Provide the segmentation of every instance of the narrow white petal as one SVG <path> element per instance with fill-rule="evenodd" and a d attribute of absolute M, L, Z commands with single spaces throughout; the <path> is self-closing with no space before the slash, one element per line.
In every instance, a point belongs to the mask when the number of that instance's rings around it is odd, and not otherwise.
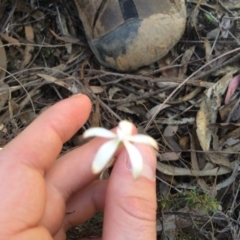
<path fill-rule="evenodd" d="M 136 135 L 128 136 L 127 139 L 132 142 L 137 143 L 141 143 L 150 145 L 157 150 L 158 150 L 158 144 L 156 140 L 151 137 L 147 135 L 141 134 Z"/>
<path fill-rule="evenodd" d="M 143 162 L 142 157 L 138 149 L 133 145 L 127 141 L 124 141 L 124 144 L 128 152 L 130 161 L 131 163 L 132 172 L 134 179 L 137 179 L 141 174 L 143 167 Z"/>
<path fill-rule="evenodd" d="M 106 167 L 113 156 L 117 148 L 118 148 L 119 142 L 118 140 L 114 139 L 115 140 L 111 140 L 103 144 L 99 149 L 95 156 L 94 161 L 93 159 L 92 170 L 94 174 L 100 173 L 105 167 Z"/>
<path fill-rule="evenodd" d="M 126 120 L 122 120 L 124 121 L 120 121 L 119 124 L 119 128 L 124 135 L 130 135 L 132 134 L 133 124 L 130 122 Z"/>
<path fill-rule="evenodd" d="M 112 132 L 109 130 L 103 128 L 97 127 L 94 128 L 91 128 L 85 131 L 83 135 L 83 138 L 94 137 L 113 138 L 116 138 L 116 134 Z"/>

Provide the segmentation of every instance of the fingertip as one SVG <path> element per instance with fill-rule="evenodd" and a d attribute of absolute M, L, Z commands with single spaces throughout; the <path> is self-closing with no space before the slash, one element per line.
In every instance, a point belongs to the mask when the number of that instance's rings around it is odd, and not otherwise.
<path fill-rule="evenodd" d="M 141 176 L 143 176 L 149 179 L 150 180 L 155 182 L 156 178 L 156 166 L 157 162 L 156 155 L 156 150 L 152 147 L 148 145 L 143 144 L 139 144 L 138 147 L 138 148 L 142 155 L 143 159 L 143 170 L 141 174 Z"/>
<path fill-rule="evenodd" d="M 138 133 L 138 130 L 136 126 L 132 123 L 133 128 L 132 129 L 132 135 L 134 135 Z"/>
<path fill-rule="evenodd" d="M 90 99 L 87 95 L 80 93 L 76 94 L 75 94 L 70 97 L 70 99 L 78 99 L 80 101 L 84 101 L 86 106 L 90 108 L 91 108 L 92 104 L 91 100 Z"/>
<path fill-rule="evenodd" d="M 74 97 L 62 100 L 50 107 L 39 115 L 29 126 L 7 145 L 5 147 L 5 151 L 2 152 L 12 161 L 16 162 L 14 155 L 18 156 L 17 162 L 23 163 L 36 168 L 46 171 L 52 164 L 60 153 L 63 144 L 67 141 L 85 124 L 91 111 L 91 101 L 86 95 L 80 94 L 74 95 Z M 26 152 L 22 150 L 26 148 Z"/>
<path fill-rule="evenodd" d="M 129 157 L 125 148 L 120 152 L 110 177 L 107 192 L 104 227 L 104 236 L 110 235 L 111 236 L 116 236 L 120 234 L 120 232 L 125 233 L 127 229 L 129 239 L 155 239 L 156 235 L 156 201 L 155 180 L 156 158 L 156 154 L 152 148 L 144 144 L 135 144 L 135 145 L 143 157 L 143 171 L 140 177 L 135 180 L 132 175 L 131 169 L 129 169 Z M 134 226 L 130 230 L 128 226 Z M 118 229 L 113 232 L 110 229 Z M 140 237 L 139 229 L 142 229 Z"/>
<path fill-rule="evenodd" d="M 156 156 L 156 152 L 151 146 L 144 144 L 134 144 L 134 145 L 138 150 L 140 154 L 142 159 L 138 159 L 143 162 L 139 162 L 139 164 L 142 164 L 141 171 L 138 178 L 136 180 L 139 178 L 144 177 L 151 181 L 155 181 L 156 177 L 155 173 L 156 169 L 156 161 L 157 163 Z M 119 153 L 118 158 L 119 159 L 115 165 L 115 174 L 118 174 L 122 176 L 126 174 L 128 175 L 132 175 L 134 170 L 133 168 L 132 170 L 132 164 L 128 153 L 126 149 L 125 149 Z"/>

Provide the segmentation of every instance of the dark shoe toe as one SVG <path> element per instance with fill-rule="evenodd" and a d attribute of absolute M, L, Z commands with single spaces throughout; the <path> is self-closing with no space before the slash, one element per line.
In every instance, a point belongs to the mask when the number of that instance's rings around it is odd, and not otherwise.
<path fill-rule="evenodd" d="M 102 65 L 116 69 L 120 71 L 131 71 L 143 66 L 148 65 L 158 60 L 162 57 L 167 54 L 170 49 L 176 44 L 181 37 L 185 28 L 186 16 L 185 4 L 184 0 L 147 0 L 110 0 L 106 1 L 92 0 L 75 0 L 76 4 L 78 8 L 79 14 L 84 26 L 90 47 L 97 58 Z"/>

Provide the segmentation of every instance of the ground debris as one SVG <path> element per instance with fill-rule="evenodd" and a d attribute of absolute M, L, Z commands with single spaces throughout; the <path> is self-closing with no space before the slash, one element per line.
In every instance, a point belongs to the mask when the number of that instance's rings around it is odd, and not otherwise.
<path fill-rule="evenodd" d="M 240 65 L 240 2 L 235 0 L 210 1 L 187 0 L 188 20 L 184 36 L 174 48 L 163 58 L 150 66 L 131 73 L 121 73 L 101 66 L 89 49 L 74 1 L 34 1 L 22 0 L 12 4 L 8 1 L 2 1 L 0 11 L 1 44 L 0 52 L 3 60 L 0 64 L 0 147 L 3 147 L 16 136 L 43 111 L 53 104 L 76 93 L 88 94 L 93 103 L 93 111 L 85 127 L 98 126 L 109 129 L 115 127 L 120 120 L 126 119 L 134 123 L 142 133 L 149 134 L 157 140 L 160 147 L 157 166 L 157 191 L 158 199 L 161 203 L 157 212 L 158 222 L 157 226 L 159 239 L 167 236 L 171 239 L 239 239 L 240 181 L 239 175 L 240 129 L 239 99 Z M 102 219 L 101 213 L 84 225 L 79 226 L 69 233 L 69 240 L 77 237 L 96 236 L 101 235 Z M 64 146 L 63 153 L 84 143 L 81 137 L 81 130 Z"/>

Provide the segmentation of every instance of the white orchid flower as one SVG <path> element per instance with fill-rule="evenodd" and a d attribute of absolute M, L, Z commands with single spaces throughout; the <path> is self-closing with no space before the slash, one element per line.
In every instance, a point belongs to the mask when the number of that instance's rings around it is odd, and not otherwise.
<path fill-rule="evenodd" d="M 108 167 L 114 154 L 120 145 L 123 144 L 128 152 L 133 176 L 134 179 L 137 179 L 141 174 L 143 166 L 143 160 L 141 155 L 139 151 L 132 143 L 141 143 L 150 145 L 156 149 L 158 149 L 158 145 L 156 141 L 152 137 L 142 134 L 132 135 L 133 124 L 125 120 L 120 122 L 116 130 L 116 133 L 114 133 L 109 130 L 102 128 L 98 127 L 92 128 L 86 131 L 83 135 L 84 138 L 93 137 L 98 137 L 109 138 L 110 140 L 103 144 L 99 149 L 93 161 L 92 168 L 93 174 L 97 174 L 101 172 Z"/>

